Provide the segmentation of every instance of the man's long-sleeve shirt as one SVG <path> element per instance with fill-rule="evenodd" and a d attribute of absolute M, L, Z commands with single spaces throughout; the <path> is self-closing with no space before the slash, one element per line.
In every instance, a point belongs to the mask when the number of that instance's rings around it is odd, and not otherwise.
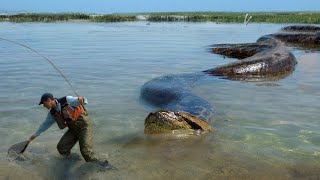
<path fill-rule="evenodd" d="M 46 131 L 46 130 L 50 128 L 55 121 L 49 110 L 47 117 L 46 118 L 43 122 L 39 127 L 35 133 L 34 135 L 37 137 L 38 136 L 42 133 Z M 68 96 L 66 96 L 66 98 L 68 105 L 72 108 L 74 108 L 79 105 L 78 97 Z M 57 112 L 61 112 L 61 104 L 56 100 L 57 105 L 55 109 Z M 84 97 L 83 96 L 84 104 L 86 104 L 88 103 L 86 98 Z"/>

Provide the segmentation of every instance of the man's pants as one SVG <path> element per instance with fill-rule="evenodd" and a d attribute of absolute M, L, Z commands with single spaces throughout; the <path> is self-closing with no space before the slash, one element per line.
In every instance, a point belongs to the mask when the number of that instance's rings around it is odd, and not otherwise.
<path fill-rule="evenodd" d="M 98 159 L 96 155 L 94 154 L 93 149 L 93 140 L 92 123 L 88 116 L 82 115 L 81 115 L 75 123 L 75 124 L 71 125 L 67 131 L 60 140 L 57 146 L 58 150 L 61 155 L 68 156 L 73 146 L 79 141 L 80 151 L 86 162 L 93 161 L 97 161 Z"/>

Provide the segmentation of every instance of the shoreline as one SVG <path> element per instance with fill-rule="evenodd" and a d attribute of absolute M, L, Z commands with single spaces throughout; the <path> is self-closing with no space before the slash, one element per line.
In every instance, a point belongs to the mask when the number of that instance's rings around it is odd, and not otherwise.
<path fill-rule="evenodd" d="M 89 22 L 121 22 L 136 21 L 159 22 L 205 22 L 228 23 L 246 23 L 244 24 L 253 23 L 292 23 L 315 24 L 320 24 L 320 12 L 253 12 L 249 13 L 241 12 L 168 12 L 162 13 L 156 12 L 154 13 L 144 13 L 110 14 L 96 14 L 74 13 L 26 13 L 8 14 L 4 14 L 0 15 L 0 22 L 13 22 L 17 23 L 30 22 L 66 22 L 70 21 Z"/>

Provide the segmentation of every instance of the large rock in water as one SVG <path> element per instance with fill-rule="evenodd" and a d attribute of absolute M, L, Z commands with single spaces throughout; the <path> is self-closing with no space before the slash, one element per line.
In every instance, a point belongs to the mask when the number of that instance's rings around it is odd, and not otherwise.
<path fill-rule="evenodd" d="M 304 25 L 294 25 L 292 26 L 288 26 L 281 29 L 284 31 L 301 31 L 305 32 L 309 31 L 313 32 L 316 31 L 320 31 L 320 27 L 318 26 L 306 25 L 302 26 Z"/>
<path fill-rule="evenodd" d="M 211 48 L 212 48 L 211 52 L 217 54 L 218 54 L 231 58 L 246 59 L 244 58 L 250 57 L 260 52 L 264 51 L 268 49 L 274 48 L 275 46 L 274 44 L 267 42 L 269 43 L 254 43 L 234 44 L 220 44 L 212 45 Z"/>
<path fill-rule="evenodd" d="M 208 123 L 200 119 L 195 116 L 185 112 L 160 110 L 160 111 L 153 112 L 149 113 L 149 114 L 145 120 L 144 124 L 145 128 L 144 130 L 145 134 L 150 134 L 169 133 L 173 131 L 174 130 L 181 130 L 200 131 L 204 132 L 202 131 L 208 132 L 206 131 L 211 131 L 212 129 Z"/>
<path fill-rule="evenodd" d="M 231 79 L 234 78 L 264 77 L 273 76 L 277 76 L 282 74 L 286 74 L 293 71 L 295 66 L 297 62 L 293 54 L 286 48 L 282 46 L 277 46 L 274 48 L 268 49 L 260 52 L 252 56 L 239 61 L 220 66 L 215 68 L 204 71 L 206 73 L 217 76 L 224 76 Z M 230 48 L 229 51 L 234 50 Z"/>
<path fill-rule="evenodd" d="M 257 43 L 265 43 L 276 40 L 282 44 L 283 45 L 288 46 L 305 49 L 308 50 L 320 50 L 320 27 L 318 26 L 289 26 L 282 28 L 282 32 L 263 36 L 257 40 Z"/>

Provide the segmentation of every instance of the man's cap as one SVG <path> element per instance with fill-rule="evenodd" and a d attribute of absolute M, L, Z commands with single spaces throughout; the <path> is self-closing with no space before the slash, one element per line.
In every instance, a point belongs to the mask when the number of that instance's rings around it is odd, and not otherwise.
<path fill-rule="evenodd" d="M 44 104 L 42 103 L 48 99 L 48 98 L 53 99 L 53 95 L 50 93 L 44 93 L 41 97 L 41 99 L 39 103 L 39 105 Z"/>

